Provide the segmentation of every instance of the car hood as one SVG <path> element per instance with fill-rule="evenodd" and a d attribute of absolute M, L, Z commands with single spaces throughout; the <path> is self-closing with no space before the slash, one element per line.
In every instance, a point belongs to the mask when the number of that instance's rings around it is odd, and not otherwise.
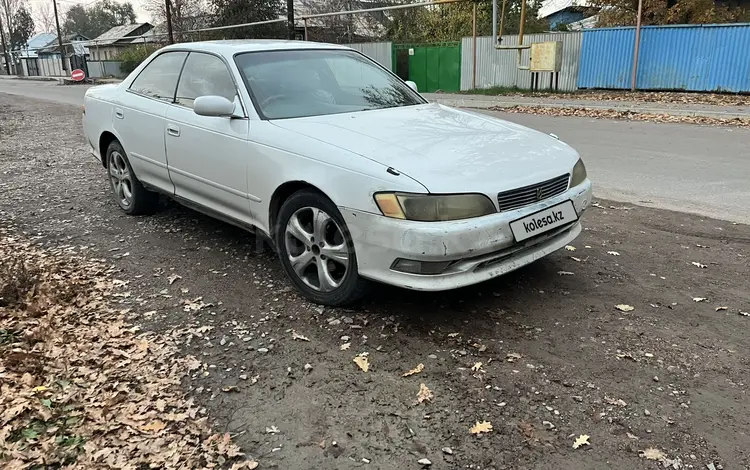
<path fill-rule="evenodd" d="M 275 125 L 360 155 L 392 168 L 418 181 L 431 193 L 481 192 L 493 197 L 498 192 L 532 184 L 571 172 L 579 156 L 571 147 L 548 135 L 505 121 L 436 104 L 423 105 L 272 121 Z"/>

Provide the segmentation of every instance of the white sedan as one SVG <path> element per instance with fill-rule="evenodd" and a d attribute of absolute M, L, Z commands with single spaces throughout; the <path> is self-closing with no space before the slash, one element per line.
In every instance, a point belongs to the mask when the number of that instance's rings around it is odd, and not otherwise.
<path fill-rule="evenodd" d="M 127 214 L 144 214 L 156 210 L 159 192 L 199 211 L 255 232 L 274 247 L 290 280 L 308 300 L 332 306 L 348 304 L 361 298 L 371 280 L 417 290 L 436 291 L 471 285 L 512 271 L 565 246 L 581 233 L 580 217 L 592 199 L 591 184 L 577 151 L 553 137 L 509 122 L 425 101 L 412 82 L 405 82 L 357 51 L 341 46 L 307 42 L 254 40 L 205 42 L 173 45 L 155 52 L 120 84 L 90 88 L 85 95 L 84 128 L 90 149 L 107 171 L 115 201 Z"/>

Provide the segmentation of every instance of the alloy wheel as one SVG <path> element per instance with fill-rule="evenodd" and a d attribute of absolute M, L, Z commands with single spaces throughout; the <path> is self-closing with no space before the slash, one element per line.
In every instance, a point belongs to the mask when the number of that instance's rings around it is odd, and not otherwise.
<path fill-rule="evenodd" d="M 118 203 L 124 208 L 129 207 L 132 203 L 133 194 L 132 193 L 133 185 L 131 173 L 123 155 L 117 151 L 111 151 L 108 167 L 113 190 Z"/>
<path fill-rule="evenodd" d="M 343 231 L 336 221 L 323 210 L 313 207 L 303 207 L 295 212 L 290 218 L 286 226 L 284 239 L 286 251 L 294 273 L 309 287 L 319 292 L 331 292 L 338 288 L 346 276 L 349 265 L 349 253 Z"/>

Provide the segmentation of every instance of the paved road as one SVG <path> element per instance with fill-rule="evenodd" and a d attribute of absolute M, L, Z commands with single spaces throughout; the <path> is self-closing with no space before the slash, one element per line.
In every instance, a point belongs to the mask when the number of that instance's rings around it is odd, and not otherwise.
<path fill-rule="evenodd" d="M 668 124 L 529 115 L 482 111 L 487 114 L 503 118 L 546 132 L 554 133 L 580 151 L 586 162 L 598 196 L 647 206 L 690 212 L 750 224 L 750 157 L 747 150 L 750 146 L 750 129 L 727 127 L 714 127 L 683 124 Z M 60 86 L 53 83 L 2 79 L 0 83 L 0 92 L 13 94 L 77 105 L 81 104 L 86 86 Z"/>

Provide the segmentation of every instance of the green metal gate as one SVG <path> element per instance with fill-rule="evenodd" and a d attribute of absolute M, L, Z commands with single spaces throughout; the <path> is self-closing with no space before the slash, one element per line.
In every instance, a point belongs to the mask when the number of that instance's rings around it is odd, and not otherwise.
<path fill-rule="evenodd" d="M 447 92 L 455 92 L 460 90 L 461 52 L 461 42 L 445 42 L 432 44 L 393 44 L 393 69 L 402 79 L 414 81 L 420 92 L 433 92 L 439 90 Z"/>

